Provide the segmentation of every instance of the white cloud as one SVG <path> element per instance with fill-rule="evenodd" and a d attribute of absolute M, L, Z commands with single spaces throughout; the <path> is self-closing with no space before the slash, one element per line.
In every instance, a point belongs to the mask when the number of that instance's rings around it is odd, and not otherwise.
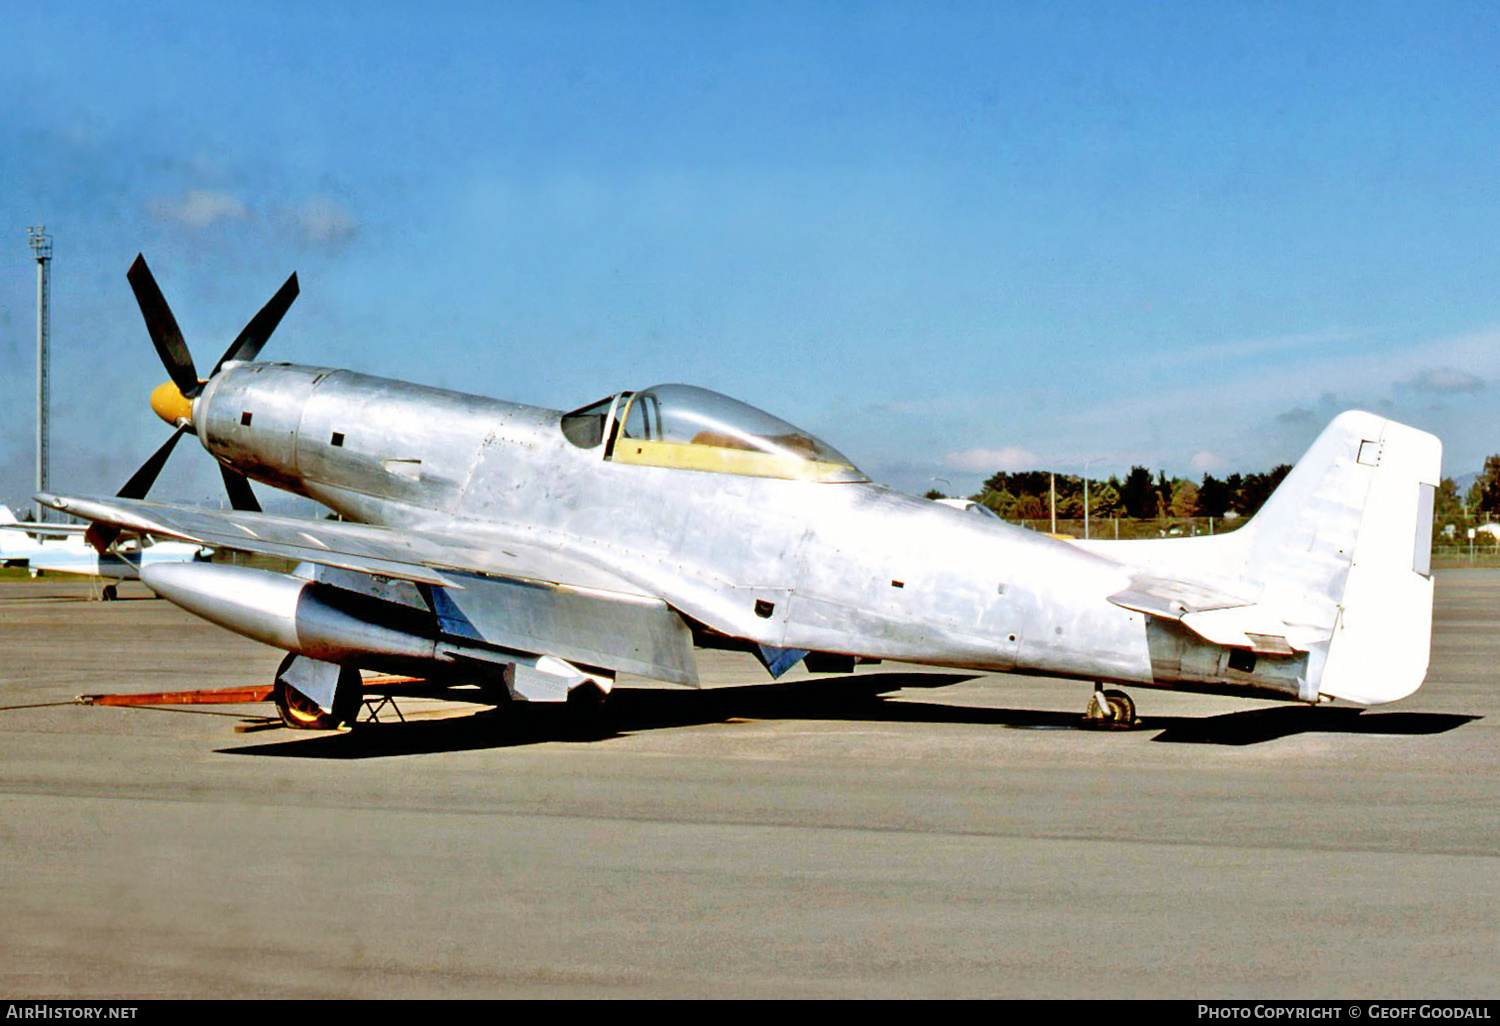
<path fill-rule="evenodd" d="M 1484 389 L 1485 383 L 1483 379 L 1474 374 L 1451 367 L 1424 368 L 1403 383 L 1421 391 L 1445 393 L 1462 392 L 1477 392 Z"/>
<path fill-rule="evenodd" d="M 342 205 L 330 197 L 317 197 L 304 202 L 291 212 L 291 220 L 307 243 L 335 247 L 343 245 L 353 239 L 360 231 L 360 222 Z"/>
<path fill-rule="evenodd" d="M 1066 418 L 1066 431 L 1053 430 L 1049 443 L 1088 452 L 1107 440 L 1122 464 L 1141 462 L 1151 466 L 1183 466 L 1196 451 L 1211 451 L 1223 458 L 1223 469 L 1256 470 L 1298 457 L 1329 418 L 1346 409 L 1367 408 L 1439 434 L 1463 467 L 1472 461 L 1471 451 L 1500 430 L 1500 408 L 1488 413 L 1481 400 L 1484 391 L 1452 391 L 1470 377 L 1481 379 L 1500 363 L 1500 327 L 1372 350 L 1302 353 L 1264 365 L 1237 367 L 1224 363 L 1209 366 L 1194 380 L 1133 389 L 1121 388 L 1117 396 L 1086 405 Z M 1472 404 L 1441 422 L 1413 402 L 1403 402 L 1397 382 L 1413 383 L 1433 368 L 1448 368 L 1452 373 L 1436 380 L 1449 383 L 1448 398 Z M 1034 416 L 1036 422 L 1047 423 L 1046 409 Z"/>
<path fill-rule="evenodd" d="M 164 220 L 174 220 L 196 229 L 202 229 L 221 221 L 241 221 L 249 218 L 249 210 L 241 200 L 229 193 L 203 190 L 190 190 L 180 199 L 158 198 L 150 202 L 149 207 L 152 216 Z"/>
<path fill-rule="evenodd" d="M 263 232 L 278 228 L 291 232 L 306 245 L 334 249 L 340 249 L 360 233 L 361 223 L 346 207 L 332 197 L 316 196 L 279 210 L 269 217 L 258 215 L 241 199 L 229 192 L 193 189 L 176 198 L 161 197 L 150 201 L 148 208 L 151 215 L 158 220 L 171 221 L 199 230 L 225 223 L 252 222 Z"/>
<path fill-rule="evenodd" d="M 1202 474 L 1218 469 L 1224 465 L 1224 460 L 1217 454 L 1209 450 L 1200 450 L 1190 458 L 1190 465 L 1195 472 Z"/>
<path fill-rule="evenodd" d="M 1159 354 L 1158 358 L 1165 364 L 1212 364 L 1238 358 L 1253 359 L 1289 353 L 1305 356 L 1322 355 L 1344 343 L 1357 342 L 1361 334 L 1347 328 L 1333 327 L 1320 331 L 1244 339 L 1227 342 L 1203 344 L 1172 353 Z"/>
<path fill-rule="evenodd" d="M 1013 445 L 996 450 L 973 448 L 947 453 L 943 458 L 943 464 L 951 468 L 977 473 L 991 474 L 997 472 L 1017 472 L 1035 469 L 1038 462 L 1037 455 L 1027 450 Z"/>

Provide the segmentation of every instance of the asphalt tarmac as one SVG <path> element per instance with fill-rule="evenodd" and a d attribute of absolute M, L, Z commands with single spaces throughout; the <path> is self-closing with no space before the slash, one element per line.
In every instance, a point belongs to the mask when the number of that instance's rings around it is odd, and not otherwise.
<path fill-rule="evenodd" d="M 210 626 L 128 584 L 119 603 L 89 602 L 86 582 L 0 581 L 0 993 L 7 997 L 838 997 L 1495 998 L 1500 967 L 1500 570 L 1440 571 L 1430 680 L 1414 697 L 1381 709 L 1315 708 L 1134 689 L 1142 726 L 1126 734 L 1076 730 L 1088 684 L 868 666 L 857 675 L 762 685 L 763 671 L 736 656 L 703 653 L 707 689 L 619 687 L 604 733 L 590 736 L 555 710 L 512 717 L 410 698 L 354 732 L 326 735 L 263 728 L 270 706 L 152 708 L 79 707 L 74 695 L 267 684 L 281 654 Z"/>

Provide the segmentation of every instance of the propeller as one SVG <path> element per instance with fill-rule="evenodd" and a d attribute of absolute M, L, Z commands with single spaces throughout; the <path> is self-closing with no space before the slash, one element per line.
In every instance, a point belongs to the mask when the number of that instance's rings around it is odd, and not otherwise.
<path fill-rule="evenodd" d="M 153 343 L 174 385 L 182 397 L 190 400 L 200 394 L 207 381 L 199 378 L 192 357 L 174 317 L 143 256 L 139 254 L 127 274 Z M 213 367 L 210 378 L 221 370 L 225 363 L 235 360 L 254 360 L 300 292 L 295 271 L 266 304 L 245 326 Z"/>
<path fill-rule="evenodd" d="M 161 360 L 178 391 L 186 398 L 195 395 L 201 386 L 191 355 L 175 319 L 142 254 L 139 254 L 126 274 L 146 323 L 148 332 Z"/>
<path fill-rule="evenodd" d="M 171 437 L 141 465 L 117 494 L 121 498 L 144 499 L 183 433 L 197 433 L 192 421 L 192 402 L 227 362 L 255 360 L 300 291 L 295 272 L 246 325 L 214 365 L 208 379 L 201 379 L 178 324 L 144 258 L 139 254 L 126 273 L 154 346 L 170 378 L 151 393 L 151 404 L 156 413 L 175 429 Z M 227 493 L 233 509 L 259 512 L 261 508 L 245 475 L 227 466 L 219 464 Z M 85 536 L 101 553 L 119 537 L 120 529 L 97 524 Z"/>

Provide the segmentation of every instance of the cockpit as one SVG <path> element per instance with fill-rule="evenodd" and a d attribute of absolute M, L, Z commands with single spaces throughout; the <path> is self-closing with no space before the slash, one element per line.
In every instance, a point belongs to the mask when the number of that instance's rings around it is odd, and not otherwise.
<path fill-rule="evenodd" d="M 588 449 L 604 445 L 604 458 L 619 463 L 749 476 L 824 482 L 862 482 L 868 480 L 846 457 L 823 441 L 759 409 L 707 389 L 679 384 L 664 384 L 637 392 L 625 392 L 563 415 L 560 424 L 565 437 L 577 447 Z"/>

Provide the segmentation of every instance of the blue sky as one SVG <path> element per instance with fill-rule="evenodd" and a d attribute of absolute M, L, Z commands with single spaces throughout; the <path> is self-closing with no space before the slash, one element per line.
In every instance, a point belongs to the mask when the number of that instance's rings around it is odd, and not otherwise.
<path fill-rule="evenodd" d="M 970 491 L 993 470 L 1040 467 L 1105 476 L 1141 463 L 1185 476 L 1259 470 L 1294 459 L 1339 409 L 1370 408 L 1441 435 L 1447 475 L 1469 473 L 1500 448 L 1500 60 L 1500 17 L 1492 4 L 629 3 L 6 4 L 0 47 L 0 241 L 0 432 L 0 500 L 23 503 L 32 491 L 35 273 L 25 228 L 43 222 L 54 236 L 53 487 L 81 493 L 114 492 L 166 434 L 145 399 L 163 377 L 123 274 L 138 250 L 149 259 L 201 366 L 208 366 L 292 269 L 303 290 L 264 358 L 338 366 L 564 409 L 626 387 L 681 380 L 725 391 L 823 435 L 876 478 L 910 490 Z M 153 496 L 216 499 L 217 475 L 203 452 L 184 445 Z"/>

